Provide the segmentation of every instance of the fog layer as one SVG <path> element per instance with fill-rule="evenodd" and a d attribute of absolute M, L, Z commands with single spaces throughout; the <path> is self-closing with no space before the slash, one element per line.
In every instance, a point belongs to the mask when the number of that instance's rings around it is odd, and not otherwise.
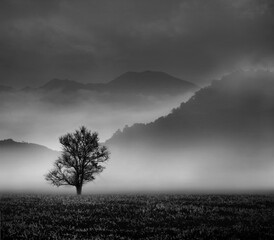
<path fill-rule="evenodd" d="M 189 98 L 190 94 L 175 96 L 164 95 L 159 97 L 137 94 L 99 93 L 81 90 L 73 93 L 63 93 L 58 91 L 46 92 L 27 92 L 21 91 L 0 93 L 0 109 L 1 113 L 0 124 L 0 134 L 2 139 L 11 138 L 21 141 L 38 143 L 59 150 L 58 138 L 62 135 L 77 128 L 82 125 L 86 125 L 91 131 L 97 131 L 101 141 L 104 141 L 112 136 L 117 129 L 122 128 L 126 125 L 131 125 L 136 122 L 149 122 L 157 118 L 170 112 L 172 108 Z"/>
<path fill-rule="evenodd" d="M 273 180 L 274 170 L 274 152 L 273 148 L 274 134 L 274 88 L 273 73 L 269 72 L 239 72 L 226 76 L 222 80 L 213 82 L 211 86 L 200 90 L 188 101 L 182 104 L 168 115 L 148 124 L 138 124 L 126 128 L 121 132 L 116 133 L 112 138 L 105 143 L 111 152 L 110 159 L 104 172 L 96 178 L 94 182 L 86 185 L 83 190 L 86 194 L 93 193 L 141 192 L 145 191 L 152 192 L 172 191 L 181 192 L 248 192 L 274 190 Z M 27 164 L 18 156 L 9 157 L 9 163 L 2 166 L 8 166 L 13 159 L 16 166 L 12 172 L 12 180 L 4 185 L 14 189 L 25 189 L 52 192 L 58 192 L 58 189 L 52 188 L 44 181 L 43 176 L 51 166 L 51 159 L 40 164 Z M 60 192 L 74 192 L 74 189 L 64 188 Z M 6 176 L 9 168 L 7 167 L 2 176 Z"/>

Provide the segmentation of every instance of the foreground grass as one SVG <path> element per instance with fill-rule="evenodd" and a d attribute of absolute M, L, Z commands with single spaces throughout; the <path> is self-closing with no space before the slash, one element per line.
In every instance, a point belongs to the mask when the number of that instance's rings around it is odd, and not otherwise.
<path fill-rule="evenodd" d="M 2 239 L 261 239 L 274 239 L 274 200 L 272 196 L 249 195 L 112 195 L 80 196 L 22 195 L 2 195 L 0 204 L 1 210 Z"/>

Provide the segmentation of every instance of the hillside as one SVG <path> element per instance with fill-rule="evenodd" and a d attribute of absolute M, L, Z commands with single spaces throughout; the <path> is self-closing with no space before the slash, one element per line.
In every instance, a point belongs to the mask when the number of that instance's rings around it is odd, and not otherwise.
<path fill-rule="evenodd" d="M 32 190 L 41 188 L 45 185 L 43 176 L 47 170 L 51 168 L 53 161 L 58 158 L 59 153 L 41 145 L 23 142 L 17 142 L 11 139 L 0 140 L 0 162 L 1 166 L 0 173 L 0 191 L 12 191 L 14 190 L 19 191 L 25 189 Z"/>
<path fill-rule="evenodd" d="M 90 126 L 93 131 L 98 131 L 103 142 L 110 138 L 116 130 L 126 125 L 131 125 L 137 122 L 148 123 L 168 113 L 172 107 L 179 106 L 180 103 L 189 99 L 196 90 L 195 85 L 181 80 L 162 72 L 154 72 L 149 71 L 141 73 L 127 73 L 108 83 L 88 83 L 86 84 L 66 79 L 53 79 L 42 86 L 37 88 L 33 87 L 27 87 L 12 91 L 0 94 L 0 107 L 2 128 L 0 135 L 4 138 L 12 137 L 22 139 L 28 139 L 33 142 L 40 142 L 44 145 L 55 148 L 58 137 L 65 132 L 78 127 L 80 125 Z"/>
<path fill-rule="evenodd" d="M 128 72 L 118 77 L 112 81 L 106 84 L 107 88 L 111 91 L 126 92 L 130 92 L 146 94 L 176 94 L 185 92 L 189 91 L 193 91 L 198 89 L 198 87 L 192 83 L 174 77 L 164 72 L 145 71 L 143 72 Z"/>
<path fill-rule="evenodd" d="M 13 151 L 13 153 L 19 150 L 27 151 L 48 152 L 56 152 L 44 146 L 32 143 L 24 142 L 19 142 L 15 141 L 12 139 L 6 139 L 4 140 L 0 140 L 0 150 L 1 152 L 6 151 Z"/>
<path fill-rule="evenodd" d="M 40 89 L 45 91 L 49 91 L 60 90 L 65 92 L 78 90 L 79 89 L 84 89 L 85 87 L 85 85 L 81 83 L 75 81 L 64 79 L 53 79 L 51 80 L 39 88 Z"/>
<path fill-rule="evenodd" d="M 117 132 L 106 142 L 112 153 L 113 171 L 119 172 L 120 182 L 130 189 L 136 188 L 150 190 L 155 189 L 160 190 L 171 189 L 177 191 L 203 191 L 224 192 L 268 190 L 273 190 L 273 183 L 274 163 L 273 159 L 274 125 L 274 82 L 273 73 L 265 72 L 238 72 L 227 76 L 218 81 L 214 81 L 210 86 L 200 90 L 188 101 L 182 104 L 167 115 L 147 124 L 136 124 Z M 119 163 L 121 167 L 115 166 L 114 162 Z M 124 183 L 123 179 L 131 179 Z"/>
<path fill-rule="evenodd" d="M 273 138 L 274 122 L 274 80 L 273 73 L 265 72 L 239 72 L 229 75 L 218 81 L 214 81 L 210 86 L 200 90 L 187 102 L 181 104 L 179 108 L 173 109 L 169 115 L 162 117 L 151 123 L 147 124 L 136 124 L 131 127 L 124 129 L 122 133 L 117 133 L 107 142 L 114 144 L 119 143 L 140 142 L 149 142 L 155 144 L 161 142 L 165 142 L 173 144 L 180 142 L 188 142 L 190 139 L 195 140 L 207 139 L 213 137 L 242 137 L 250 139 L 257 137 Z"/>

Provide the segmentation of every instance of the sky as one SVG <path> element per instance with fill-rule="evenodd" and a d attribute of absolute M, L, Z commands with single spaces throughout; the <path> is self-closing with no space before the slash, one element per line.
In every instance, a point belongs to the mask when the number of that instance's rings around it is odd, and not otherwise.
<path fill-rule="evenodd" d="M 198 84 L 202 85 L 226 73 L 236 69 L 256 67 L 273 69 L 274 50 L 273 46 L 274 38 L 274 4 L 272 0 L 192 0 L 174 1 L 154 0 L 144 1 L 122 0 L 96 0 L 92 1 L 52 0 L 45 1 L 37 0 L 1 0 L 0 5 L 0 75 L 0 84 L 16 87 L 38 86 L 54 78 L 70 79 L 82 82 L 107 82 L 125 72 L 130 71 L 161 70 L 180 78 L 192 81 Z"/>

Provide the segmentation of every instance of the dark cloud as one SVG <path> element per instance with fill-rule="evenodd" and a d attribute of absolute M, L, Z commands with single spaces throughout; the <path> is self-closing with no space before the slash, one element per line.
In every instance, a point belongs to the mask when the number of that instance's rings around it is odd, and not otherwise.
<path fill-rule="evenodd" d="M 19 1 L 15 0 L 5 1 L 0 2 L 0 18 L 1 22 L 0 45 L 1 54 L 0 59 L 1 84 L 6 84 L 22 86 L 29 85 L 39 85 L 51 78 L 55 77 L 76 79 L 85 82 L 100 82 L 107 81 L 125 71 L 140 71 L 148 69 L 166 71 L 172 74 L 200 82 L 239 67 L 273 67 L 274 48 L 273 5 L 272 1 L 246 0 L 233 1 L 215 0 L 204 1 L 200 0 L 168 1 L 135 1 L 131 0 L 107 1 Z"/>

